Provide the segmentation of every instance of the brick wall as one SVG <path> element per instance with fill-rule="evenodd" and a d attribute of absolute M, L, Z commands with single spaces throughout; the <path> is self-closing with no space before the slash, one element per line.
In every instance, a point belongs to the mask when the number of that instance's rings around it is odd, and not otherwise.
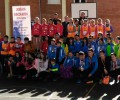
<path fill-rule="evenodd" d="M 32 19 L 37 16 L 41 17 L 42 18 L 44 17 L 48 19 L 49 18 L 53 17 L 52 15 L 57 12 L 58 13 L 60 18 L 62 17 L 62 6 L 61 4 L 55 5 L 53 5 L 47 4 L 47 0 L 41 0 L 41 5 L 39 8 L 39 0 L 10 0 L 10 7 L 11 23 L 11 30 L 12 28 L 12 6 L 19 5 L 30 5 L 31 7 L 31 15 Z M 120 24 L 120 12 L 119 8 L 120 0 L 96 0 L 98 3 L 97 4 L 97 12 L 98 10 L 97 14 L 99 18 L 100 17 L 105 21 L 106 18 L 109 18 L 111 20 L 111 24 L 113 25 L 115 32 L 114 30 L 114 35 L 112 36 L 116 36 L 120 34 L 120 32 L 119 34 L 120 30 L 119 26 L 120 28 L 119 22 Z M 4 0 L 0 0 L 0 20 L 1 24 L 0 25 L 0 32 L 5 33 L 5 13 Z M 66 0 L 67 7 L 66 8 L 67 12 L 66 10 L 67 15 L 71 17 L 71 2 L 72 4 L 73 0 Z M 87 0 L 90 2 L 93 1 L 91 0 Z M 12 29 L 11 32 L 12 34 Z M 95 0 L 93 0 L 94 2 Z M 39 12 L 40 11 L 42 12 Z"/>
<path fill-rule="evenodd" d="M 46 18 L 48 21 L 49 18 L 53 18 L 53 14 L 56 13 L 60 14 L 59 15 L 59 18 L 62 18 L 62 1 L 61 4 L 55 4 L 57 5 L 49 4 L 48 5 L 47 0 L 41 0 L 41 11 L 42 15 L 41 13 L 41 18 Z"/>
<path fill-rule="evenodd" d="M 4 37 L 5 32 L 6 34 L 5 27 L 5 4 L 4 0 L 0 0 L 0 31 Z"/>
<path fill-rule="evenodd" d="M 105 21 L 106 18 L 109 18 L 111 20 L 111 24 L 113 25 L 115 32 L 114 30 L 114 35 L 112 36 L 115 36 L 120 35 L 119 31 L 120 33 L 120 9 L 119 11 L 120 5 L 120 0 L 98 0 L 98 9 L 97 7 L 98 11 L 98 17 L 100 17 Z"/>

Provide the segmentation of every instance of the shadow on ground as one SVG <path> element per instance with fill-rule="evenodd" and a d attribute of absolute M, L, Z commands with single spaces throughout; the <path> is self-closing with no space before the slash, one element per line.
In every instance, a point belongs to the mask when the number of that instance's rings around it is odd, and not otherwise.
<path fill-rule="evenodd" d="M 21 96 L 26 93 L 30 93 L 31 98 L 32 97 L 36 97 L 40 95 L 46 96 L 50 96 L 53 92 L 58 93 L 56 94 L 59 98 L 63 98 L 66 97 L 70 99 L 71 100 L 77 100 L 79 98 L 84 98 L 85 96 L 88 97 L 87 100 L 112 100 L 113 97 L 113 100 L 120 100 L 120 85 L 118 84 L 110 86 L 111 85 L 101 85 L 97 83 L 96 84 L 89 84 L 89 85 L 81 83 L 82 84 L 75 84 L 74 82 L 63 80 L 64 81 L 54 82 L 41 82 L 37 80 L 17 80 L 13 79 L 11 80 L 1 80 L 0 85 L 0 94 L 5 93 L 16 93 Z M 94 87 L 92 86 L 94 85 Z"/>

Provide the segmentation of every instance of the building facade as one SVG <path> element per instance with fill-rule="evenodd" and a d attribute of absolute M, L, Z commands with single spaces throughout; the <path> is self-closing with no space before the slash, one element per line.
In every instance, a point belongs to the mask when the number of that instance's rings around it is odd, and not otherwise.
<path fill-rule="evenodd" d="M 41 18 L 45 17 L 47 19 L 53 17 L 54 12 L 55 13 L 58 13 L 60 18 L 63 19 L 65 15 L 69 15 L 67 16 L 71 17 L 71 3 L 74 3 L 74 0 L 60 0 L 60 3 L 58 4 L 50 4 L 49 5 L 48 0 L 0 0 L 0 24 L 0 31 L 3 35 L 7 34 L 7 35 L 11 36 L 13 31 L 12 28 L 12 6 L 29 5 L 30 5 L 31 9 L 31 19 L 33 19 L 37 16 Z M 120 13 L 119 6 L 120 0 L 87 0 L 87 2 L 97 2 L 97 18 L 102 18 L 104 22 L 108 17 L 110 19 L 114 29 L 114 35 L 112 36 L 116 36 L 120 34 L 120 24 L 119 26 L 120 18 Z"/>

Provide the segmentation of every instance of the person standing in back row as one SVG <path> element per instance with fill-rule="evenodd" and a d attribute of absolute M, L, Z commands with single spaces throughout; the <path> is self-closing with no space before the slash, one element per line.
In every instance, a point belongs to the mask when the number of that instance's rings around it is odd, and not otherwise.
<path fill-rule="evenodd" d="M 41 30 L 40 20 L 37 16 L 35 19 L 35 23 L 32 28 L 32 32 L 33 40 L 33 44 L 35 45 L 35 49 L 38 49 L 39 47 L 40 42 Z"/>
<path fill-rule="evenodd" d="M 53 21 L 54 25 L 57 25 L 57 21 L 59 20 L 58 17 L 58 13 L 55 13 L 54 16 Z"/>

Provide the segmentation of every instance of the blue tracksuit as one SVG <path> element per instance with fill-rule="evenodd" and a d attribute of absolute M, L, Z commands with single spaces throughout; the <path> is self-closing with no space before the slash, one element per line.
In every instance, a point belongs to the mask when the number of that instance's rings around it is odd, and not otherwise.
<path fill-rule="evenodd" d="M 66 68 L 67 67 L 73 67 L 74 65 L 74 59 L 75 61 L 74 57 L 69 58 L 71 57 L 67 57 L 64 62 L 63 66 Z"/>
<path fill-rule="evenodd" d="M 68 47 L 68 51 L 73 53 L 74 55 L 75 53 L 75 46 L 73 45 L 69 45 Z"/>
<path fill-rule="evenodd" d="M 85 60 L 83 60 L 83 61 L 78 58 L 75 58 L 75 66 L 74 64 L 75 68 L 78 68 L 83 67 L 85 70 Z"/>
<path fill-rule="evenodd" d="M 55 59 L 56 58 L 56 54 L 57 46 L 54 45 L 50 45 L 48 48 L 48 59 Z"/>
<path fill-rule="evenodd" d="M 75 53 L 81 51 L 81 42 L 79 41 L 75 41 L 74 43 Z"/>
<path fill-rule="evenodd" d="M 97 71 L 98 67 L 98 63 L 97 56 L 94 55 L 91 60 L 89 57 L 86 58 L 85 65 L 84 69 L 87 70 L 85 69 L 92 68 L 92 71 L 89 73 L 92 75 Z"/>
<path fill-rule="evenodd" d="M 60 66 L 59 65 L 55 63 L 53 66 L 51 63 L 50 67 L 52 72 L 59 72 L 60 68 Z"/>
<path fill-rule="evenodd" d="M 59 56 L 58 60 L 59 60 L 60 63 L 63 59 L 64 57 L 65 59 L 65 52 L 63 48 L 64 47 L 60 47 Z"/>
<path fill-rule="evenodd" d="M 106 49 L 105 44 L 98 44 L 97 47 L 97 54 L 95 55 L 99 56 L 99 54 L 100 50 L 104 50 L 102 51 L 106 52 Z"/>
<path fill-rule="evenodd" d="M 84 44 L 81 49 L 81 51 L 83 51 L 85 53 L 89 52 L 88 51 L 88 46 L 85 44 Z"/>
<path fill-rule="evenodd" d="M 93 42 L 89 42 L 88 46 L 89 45 L 88 47 L 93 49 L 95 54 L 97 53 L 97 47 L 96 42 L 92 41 Z"/>
<path fill-rule="evenodd" d="M 79 60 L 81 60 L 77 57 L 75 57 L 74 60 L 74 67 L 77 68 L 79 67 Z"/>

